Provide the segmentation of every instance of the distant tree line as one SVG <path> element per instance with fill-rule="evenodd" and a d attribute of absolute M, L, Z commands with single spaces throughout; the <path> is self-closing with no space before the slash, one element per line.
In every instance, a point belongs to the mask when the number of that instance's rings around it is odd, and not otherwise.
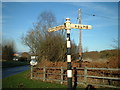
<path fill-rule="evenodd" d="M 11 40 L 4 40 L 2 44 L 2 60 L 13 60 L 13 56 L 14 58 L 13 54 L 15 53 L 15 46 L 13 41 Z"/>

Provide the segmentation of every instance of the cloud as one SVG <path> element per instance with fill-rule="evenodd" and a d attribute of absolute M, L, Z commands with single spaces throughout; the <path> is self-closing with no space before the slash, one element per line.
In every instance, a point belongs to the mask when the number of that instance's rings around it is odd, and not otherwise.
<path fill-rule="evenodd" d="M 111 5 L 108 6 L 106 2 L 106 4 L 100 3 L 81 3 L 83 4 L 75 3 L 71 3 L 78 6 L 81 6 L 87 9 L 90 9 L 92 11 L 89 11 L 89 13 L 93 11 L 96 12 L 95 15 L 96 16 L 91 16 L 95 13 L 91 14 L 88 14 L 88 15 L 89 16 L 85 16 L 83 15 L 87 15 L 87 14 L 85 11 L 82 11 L 83 21 L 84 23 L 88 24 L 92 22 L 92 23 L 97 22 L 95 23 L 97 27 L 102 27 L 109 26 L 107 27 L 112 26 L 117 26 L 118 24 L 117 25 L 118 15 L 118 10 L 114 8 L 116 8 L 118 7 L 113 8 L 115 7 L 109 6 Z"/>
<path fill-rule="evenodd" d="M 105 6 L 103 3 L 99 3 L 91 2 L 87 3 L 89 2 L 85 3 L 87 2 L 83 2 L 81 3 L 69 3 L 69 4 L 80 7 L 81 8 L 84 10 L 84 9 L 88 9 L 87 10 L 95 12 L 96 11 L 101 13 L 102 15 L 102 13 L 113 14 L 118 12 L 119 11 L 108 7 L 106 3 Z M 82 11 L 84 13 L 87 11 Z M 117 4 L 116 3 L 116 5 L 117 5 Z M 111 7 L 112 7 L 112 6 L 111 5 Z"/>

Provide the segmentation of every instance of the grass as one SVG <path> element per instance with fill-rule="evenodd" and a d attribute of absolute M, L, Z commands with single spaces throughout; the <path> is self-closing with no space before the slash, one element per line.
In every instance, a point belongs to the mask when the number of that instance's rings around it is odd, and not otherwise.
<path fill-rule="evenodd" d="M 59 84 L 45 82 L 38 80 L 31 80 L 30 77 L 30 70 L 26 70 L 28 71 L 25 71 L 21 73 L 8 77 L 3 79 L 2 82 L 2 86 L 3 90 L 5 88 L 66 88 L 67 86 Z"/>
<path fill-rule="evenodd" d="M 26 62 L 14 61 L 4 61 L 2 62 L 2 66 L 3 68 L 14 67 L 19 66 L 28 65 L 30 63 Z"/>

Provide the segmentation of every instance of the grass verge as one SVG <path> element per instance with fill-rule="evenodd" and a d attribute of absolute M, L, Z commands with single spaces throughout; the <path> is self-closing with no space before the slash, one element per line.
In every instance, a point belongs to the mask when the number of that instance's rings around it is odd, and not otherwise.
<path fill-rule="evenodd" d="M 8 88 L 66 88 L 67 86 L 59 84 L 44 82 L 43 82 L 39 80 L 31 80 L 30 77 L 30 70 L 26 70 L 28 71 L 25 71 L 21 73 L 8 77 L 3 79 L 2 82 L 2 87 L 3 89 Z"/>

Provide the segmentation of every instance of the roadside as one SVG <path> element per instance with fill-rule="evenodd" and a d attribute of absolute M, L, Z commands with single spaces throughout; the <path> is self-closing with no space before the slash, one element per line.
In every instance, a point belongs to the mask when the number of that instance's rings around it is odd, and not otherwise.
<path fill-rule="evenodd" d="M 30 77 L 30 70 L 26 70 L 28 71 L 25 71 L 21 73 L 15 75 L 5 78 L 3 78 L 2 85 L 3 90 L 5 88 L 65 88 L 68 86 L 64 85 L 63 85 L 55 83 L 51 83 L 45 82 L 38 80 L 31 80 Z"/>
<path fill-rule="evenodd" d="M 2 71 L 2 78 L 8 77 L 22 72 L 30 69 L 30 65 L 26 65 L 22 66 L 12 67 L 7 68 L 3 68 Z"/>

